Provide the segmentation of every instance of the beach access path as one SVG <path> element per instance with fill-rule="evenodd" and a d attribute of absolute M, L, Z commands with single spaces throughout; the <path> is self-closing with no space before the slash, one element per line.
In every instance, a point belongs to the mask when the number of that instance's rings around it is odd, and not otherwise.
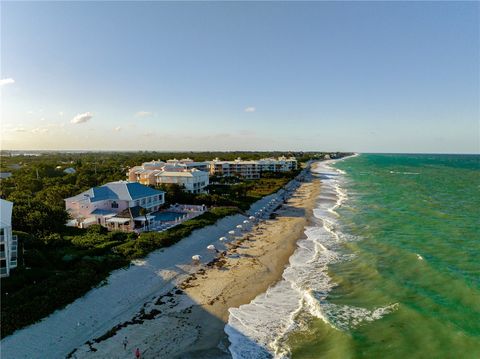
<path fill-rule="evenodd" d="M 41 358 L 64 358 L 70 353 L 87 342 L 104 334 L 116 325 L 132 319 L 146 303 L 166 293 L 198 270 L 198 266 L 192 265 L 192 255 L 201 254 L 203 265 L 216 257 L 216 253 L 205 249 L 210 244 L 218 245 L 218 238 L 224 236 L 248 217 L 239 214 L 221 219 L 215 224 L 195 231 L 190 235 L 171 247 L 154 251 L 142 260 L 135 260 L 129 267 L 112 272 L 105 285 L 93 289 L 80 298 L 37 323 L 15 332 L 1 341 L 2 358 L 28 359 Z M 247 212 L 247 216 L 266 206 L 272 199 L 282 197 L 286 191 L 282 189 L 276 193 L 265 197 L 253 204 Z M 297 181 L 292 180 L 286 187 L 292 187 Z"/>

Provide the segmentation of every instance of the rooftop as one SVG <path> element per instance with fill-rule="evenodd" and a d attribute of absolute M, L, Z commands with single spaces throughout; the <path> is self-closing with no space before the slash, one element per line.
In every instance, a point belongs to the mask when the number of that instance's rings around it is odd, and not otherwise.
<path fill-rule="evenodd" d="M 110 182 L 101 186 L 92 188 L 75 196 L 68 198 L 69 199 L 83 200 L 89 197 L 90 202 L 94 202 L 104 200 L 134 200 L 146 197 L 157 195 L 164 193 L 163 191 L 156 190 L 137 182 L 117 181 L 115 182 Z"/>

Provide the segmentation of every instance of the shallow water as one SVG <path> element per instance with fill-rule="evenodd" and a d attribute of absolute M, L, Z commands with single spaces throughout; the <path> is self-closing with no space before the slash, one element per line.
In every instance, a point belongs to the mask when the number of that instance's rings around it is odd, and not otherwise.
<path fill-rule="evenodd" d="M 323 183 L 318 205 L 314 212 L 313 226 L 305 229 L 306 239 L 298 242 L 299 246 L 283 276 L 283 280 L 247 305 L 232 309 L 226 331 L 232 344 L 230 350 L 234 358 L 267 358 L 271 357 L 320 358 L 480 358 L 480 239 L 479 235 L 480 183 L 480 156 L 382 155 L 362 155 L 336 162 L 331 169 L 323 165 L 318 171 Z"/>
<path fill-rule="evenodd" d="M 290 336 L 288 341 L 293 358 L 480 358 L 480 156 L 420 155 L 363 155 L 339 162 L 335 166 L 346 173 L 343 185 L 350 198 L 338 211 L 340 218 L 339 224 L 342 232 L 357 239 L 345 243 L 340 252 L 352 254 L 353 259 L 330 265 L 327 273 L 337 285 L 326 297 L 329 303 L 351 307 L 372 308 L 394 302 L 397 309 L 377 320 L 332 330 L 323 320 L 311 319 L 305 329 Z"/>

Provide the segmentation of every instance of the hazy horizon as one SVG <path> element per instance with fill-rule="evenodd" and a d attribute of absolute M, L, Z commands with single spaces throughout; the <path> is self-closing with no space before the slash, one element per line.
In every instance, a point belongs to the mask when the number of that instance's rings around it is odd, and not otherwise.
<path fill-rule="evenodd" d="M 1 148 L 25 151 L 163 151 L 167 152 L 232 151 L 308 151 L 376 153 L 480 154 L 480 67 L 479 2 L 265 2 L 257 3 L 223 2 L 2 2 L 1 20 Z"/>

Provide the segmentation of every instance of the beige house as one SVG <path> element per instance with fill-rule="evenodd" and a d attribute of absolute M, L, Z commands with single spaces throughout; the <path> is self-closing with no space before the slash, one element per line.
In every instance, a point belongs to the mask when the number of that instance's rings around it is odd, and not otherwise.
<path fill-rule="evenodd" d="M 185 191 L 192 193 L 201 193 L 205 192 L 206 188 L 209 184 L 209 173 L 206 171 L 202 171 L 194 167 L 199 164 L 204 167 L 204 163 L 196 162 L 192 162 L 188 164 L 175 160 L 169 160 L 167 163 L 159 161 L 155 161 L 143 163 L 142 166 L 136 166 L 130 169 L 127 175 L 129 181 L 134 181 L 146 185 L 175 184 L 183 187 Z"/>

